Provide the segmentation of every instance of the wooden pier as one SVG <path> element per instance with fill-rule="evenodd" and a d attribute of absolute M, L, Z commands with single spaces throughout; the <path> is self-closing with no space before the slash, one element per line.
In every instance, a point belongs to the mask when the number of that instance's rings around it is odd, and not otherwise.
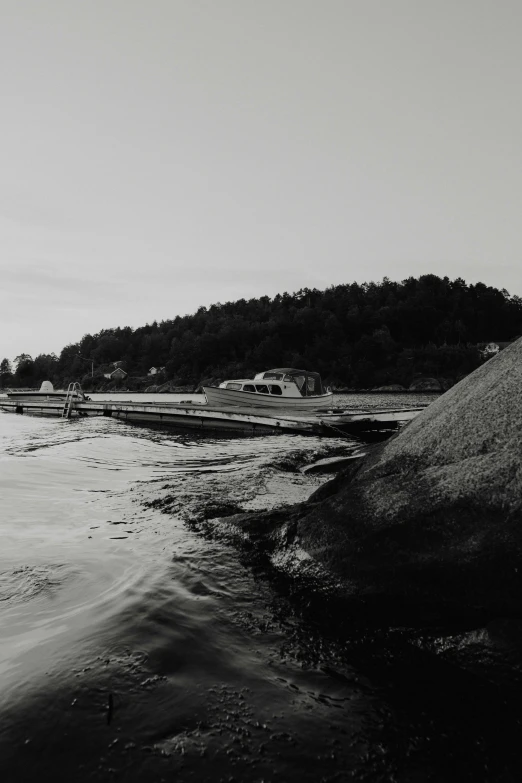
<path fill-rule="evenodd" d="M 273 410 L 226 407 L 219 408 L 197 403 L 180 403 L 164 402 L 145 403 L 126 401 L 75 401 L 68 403 L 66 411 L 63 401 L 38 401 L 19 399 L 0 398 L 0 409 L 20 414 L 47 415 L 65 417 L 105 416 L 131 422 L 152 423 L 202 430 L 223 430 L 248 433 L 289 432 L 304 434 L 339 436 L 345 434 L 356 434 L 374 430 L 397 429 L 401 424 L 414 418 L 423 408 L 387 410 L 362 413 L 352 413 L 340 410 L 310 412 L 306 411 L 287 411 L 278 414 Z"/>

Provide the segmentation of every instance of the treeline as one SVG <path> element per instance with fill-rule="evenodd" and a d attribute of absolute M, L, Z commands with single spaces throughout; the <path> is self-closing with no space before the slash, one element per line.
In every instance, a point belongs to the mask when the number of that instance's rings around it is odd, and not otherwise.
<path fill-rule="evenodd" d="M 146 377 L 150 367 L 165 367 L 158 379 L 181 385 L 196 385 L 203 379 L 250 376 L 269 367 L 287 366 L 318 370 L 326 382 L 338 387 L 365 388 L 389 384 L 407 385 L 420 376 L 439 377 L 452 384 L 483 362 L 478 345 L 490 342 L 507 342 L 522 334 L 522 298 L 483 284 L 468 285 L 464 280 L 426 275 L 394 283 L 385 277 L 382 282 L 331 286 L 327 290 L 305 289 L 293 293 L 202 307 L 194 314 L 133 329 L 129 327 L 107 329 L 65 347 L 59 357 L 52 354 L 33 357 L 23 354 L 16 359 L 14 372 L 5 358 L 0 365 L 0 381 L 3 386 L 36 386 L 48 378 L 58 387 L 79 379 L 87 390 L 108 383 L 102 374 L 114 368 L 113 363 L 118 361 L 129 376 L 121 384 L 128 388 L 139 388 L 154 382 Z"/>

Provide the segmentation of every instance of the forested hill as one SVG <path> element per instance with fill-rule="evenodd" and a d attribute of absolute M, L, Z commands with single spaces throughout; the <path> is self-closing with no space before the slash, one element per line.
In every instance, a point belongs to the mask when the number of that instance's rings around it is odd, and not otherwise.
<path fill-rule="evenodd" d="M 388 384 L 408 385 L 419 376 L 435 376 L 453 384 L 483 361 L 477 348 L 481 343 L 509 341 L 522 334 L 522 298 L 483 284 L 468 285 L 463 281 L 427 275 L 398 282 L 355 283 L 333 286 L 323 291 L 306 289 L 293 293 L 202 307 L 194 314 L 136 328 L 122 327 L 85 335 L 79 343 L 66 346 L 59 355 L 18 356 L 16 375 L 10 375 L 8 363 L 2 362 L 2 386 L 36 386 L 46 378 L 61 386 L 71 380 L 80 380 L 87 390 L 108 383 L 102 374 L 114 368 L 113 362 L 121 362 L 129 377 L 122 382 L 126 388 L 141 388 L 159 380 L 171 380 L 178 385 L 197 385 L 201 380 L 248 376 L 273 366 L 291 366 L 319 371 L 327 382 L 338 387 L 367 388 Z M 156 381 L 145 378 L 151 367 L 166 367 Z M 92 361 L 94 365 L 94 379 L 90 378 Z"/>

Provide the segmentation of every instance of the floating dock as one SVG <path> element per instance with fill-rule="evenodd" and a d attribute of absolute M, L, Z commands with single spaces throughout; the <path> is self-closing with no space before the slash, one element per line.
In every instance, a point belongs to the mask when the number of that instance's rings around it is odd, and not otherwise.
<path fill-rule="evenodd" d="M 19 399 L 0 398 L 0 409 L 19 414 L 48 415 L 66 418 L 93 416 L 105 416 L 131 422 L 152 423 L 202 430 L 223 430 L 248 433 L 289 432 L 304 434 L 338 436 L 348 434 L 360 434 L 369 431 L 398 429 L 400 425 L 414 418 L 424 407 L 355 413 L 339 409 L 312 412 L 306 411 L 285 411 L 279 414 L 272 409 L 250 409 L 235 407 L 213 407 L 203 404 L 183 402 L 178 403 L 166 402 L 145 403 L 126 401 L 73 401 L 64 405 L 63 401 L 38 401 Z"/>

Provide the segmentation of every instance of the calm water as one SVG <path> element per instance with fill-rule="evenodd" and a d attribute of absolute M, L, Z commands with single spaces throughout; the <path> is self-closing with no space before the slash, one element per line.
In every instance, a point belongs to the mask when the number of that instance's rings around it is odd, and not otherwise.
<path fill-rule="evenodd" d="M 10 783 L 41 777 L 58 781 L 110 780 L 139 781 L 252 781 L 453 780 L 439 754 L 441 738 L 435 754 L 420 717 L 396 706 L 383 689 L 383 679 L 365 664 L 369 641 L 359 654 L 304 614 L 288 592 L 240 558 L 236 550 L 199 532 L 192 522 L 223 503 L 245 509 L 268 508 L 305 499 L 325 478 L 288 470 L 288 459 L 300 464 L 333 451 L 349 453 L 357 446 L 353 441 L 296 436 L 212 437 L 135 426 L 105 418 L 66 421 L 0 413 L 0 489 L 1 507 L 0 592 L 0 780 Z M 370 395 L 369 400 L 346 397 L 352 409 L 417 404 L 426 399 Z M 153 505 L 168 497 L 169 514 Z"/>

